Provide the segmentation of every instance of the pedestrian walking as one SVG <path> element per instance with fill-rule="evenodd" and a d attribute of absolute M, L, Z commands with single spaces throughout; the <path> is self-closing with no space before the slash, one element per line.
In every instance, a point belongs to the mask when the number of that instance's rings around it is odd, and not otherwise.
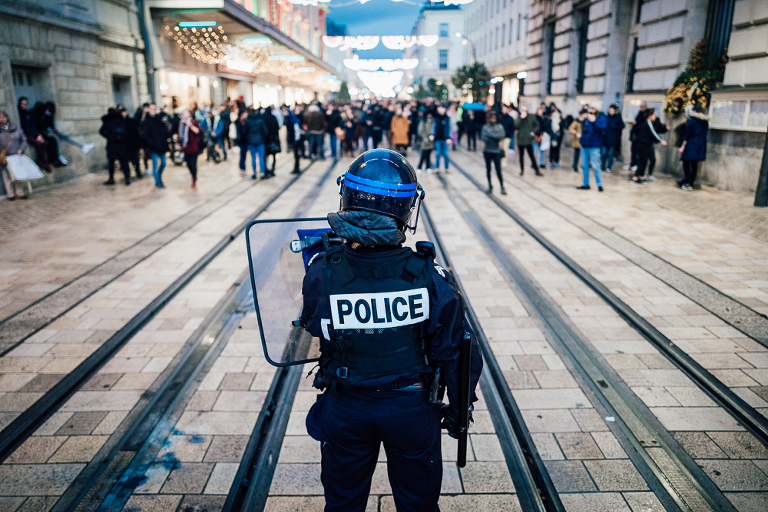
<path fill-rule="evenodd" d="M 247 110 L 239 111 L 238 118 L 235 123 L 236 135 L 236 143 L 240 149 L 239 162 L 240 176 L 244 178 L 247 176 L 246 164 L 248 151 L 248 146 L 246 132 L 246 120 L 248 116 Z"/>
<path fill-rule="evenodd" d="M 559 164 L 561 149 L 561 145 L 564 134 L 564 123 L 561 112 L 554 103 L 550 103 L 549 112 L 548 116 L 549 120 L 550 147 L 549 162 L 549 167 L 554 168 L 559 168 Z"/>
<path fill-rule="evenodd" d="M 252 108 L 248 114 L 245 123 L 245 138 L 247 142 L 248 150 L 251 154 L 252 168 L 253 171 L 252 178 L 257 180 L 257 176 L 264 180 L 267 177 L 266 172 L 266 164 L 265 149 L 267 137 L 267 129 L 262 117 L 257 111 Z M 257 168 L 256 163 L 258 157 L 260 174 L 257 175 Z"/>
<path fill-rule="evenodd" d="M 267 135 L 265 141 L 265 163 L 271 155 L 272 163 L 271 168 L 267 163 L 266 178 L 275 177 L 276 159 L 276 155 L 281 152 L 281 147 L 279 135 L 279 124 L 277 118 L 274 116 L 272 106 L 267 106 L 264 111 L 263 118 Z"/>
<path fill-rule="evenodd" d="M 398 106 L 391 121 L 390 129 L 392 138 L 391 142 L 397 152 L 404 156 L 406 155 L 407 148 L 409 140 L 409 121 L 403 114 L 403 110 Z"/>
<path fill-rule="evenodd" d="M 107 139 L 107 156 L 110 163 L 109 171 L 109 177 L 104 185 L 114 185 L 115 161 L 119 162 L 120 168 L 124 175 L 125 185 L 130 185 L 129 151 L 128 148 L 128 136 L 129 128 L 127 119 L 128 113 L 124 106 L 115 110 L 112 115 L 102 126 L 99 133 Z"/>
<path fill-rule="evenodd" d="M 458 139 L 458 115 L 455 103 L 451 103 L 447 111 L 447 116 L 449 117 L 450 123 L 451 140 L 452 148 L 455 152 L 456 148 Z"/>
<path fill-rule="evenodd" d="M 504 150 L 499 144 L 505 137 L 504 127 L 497 123 L 497 113 L 492 111 L 487 115 L 488 124 L 482 127 L 481 138 L 485 145 L 483 152 L 485 162 L 488 184 L 488 194 L 492 193 L 493 190 L 491 178 L 491 162 L 495 167 L 496 173 L 499 183 L 502 195 L 506 195 L 501 169 L 501 160 Z"/>
<path fill-rule="evenodd" d="M 514 149 L 515 145 L 514 141 L 515 121 L 511 113 L 512 109 L 506 105 L 501 105 L 501 114 L 497 122 L 504 128 L 505 138 L 500 143 L 500 147 L 503 151 L 502 158 L 502 167 L 504 167 L 507 161 L 507 157 L 512 158 L 514 155 Z"/>
<path fill-rule="evenodd" d="M 649 108 L 642 112 L 635 130 L 635 145 L 637 153 L 637 169 L 634 176 L 630 177 L 633 183 L 640 184 L 645 181 L 645 176 L 646 168 L 650 163 L 649 172 L 649 176 L 652 171 L 655 163 L 655 151 L 654 147 L 656 143 L 661 143 L 662 146 L 666 146 L 667 142 L 661 138 L 656 129 L 655 122 L 658 118 L 654 108 Z"/>
<path fill-rule="evenodd" d="M 203 130 L 200 125 L 199 121 L 192 116 L 192 112 L 188 109 L 183 109 L 179 129 L 179 138 L 182 149 L 184 153 L 184 159 L 186 163 L 192 179 L 191 187 L 196 189 L 197 175 L 197 161 L 201 148 L 200 138 Z"/>
<path fill-rule="evenodd" d="M 21 127 L 11 122 L 7 112 L 4 110 L 0 110 L 0 172 L 5 188 L 8 201 L 13 201 L 18 197 L 22 199 L 28 199 L 28 195 L 24 191 L 22 182 L 18 181 L 12 182 L 10 174 L 7 164 L 7 156 L 20 155 L 24 153 L 27 147 L 27 139 Z M 31 194 L 31 185 L 29 189 Z"/>
<path fill-rule="evenodd" d="M 638 154 L 636 140 L 636 131 L 644 116 L 644 112 L 648 107 L 646 101 L 640 101 L 639 108 L 634 120 L 634 124 L 630 130 L 629 139 L 630 137 L 630 163 L 625 168 L 635 171 L 638 163 Z"/>
<path fill-rule="evenodd" d="M 467 137 L 467 147 L 468 151 L 476 152 L 477 132 L 478 126 L 475 121 L 475 111 L 471 110 L 465 110 L 463 117 L 464 129 L 466 133 Z"/>
<path fill-rule="evenodd" d="M 527 151 L 533 168 L 537 177 L 541 175 L 533 147 L 534 139 L 535 135 L 541 130 L 538 121 L 535 116 L 529 115 L 527 106 L 519 106 L 520 114 L 515 128 L 518 132 L 517 137 L 520 165 L 520 176 L 524 175 L 524 156 Z"/>
<path fill-rule="evenodd" d="M 695 106 L 689 106 L 685 107 L 685 111 L 687 118 L 682 145 L 679 150 L 684 171 L 684 178 L 677 184 L 683 190 L 689 191 L 693 190 L 700 162 L 706 160 L 707 138 L 709 123 L 709 118 L 705 115 L 701 105 L 697 103 Z"/>
<path fill-rule="evenodd" d="M 594 173 L 598 191 L 603 192 L 603 187 L 600 163 L 600 152 L 603 141 L 603 133 L 606 129 L 607 123 L 606 117 L 601 115 L 596 109 L 589 107 L 582 126 L 582 133 L 580 138 L 581 148 L 583 180 L 583 185 L 577 188 L 581 190 L 590 190 L 590 167 L 592 167 Z"/>
<path fill-rule="evenodd" d="M 607 124 L 603 138 L 603 144 L 601 148 L 601 170 L 610 174 L 614 161 L 614 156 L 618 154 L 621 141 L 621 135 L 625 125 L 619 112 L 618 105 L 613 104 L 609 106 L 608 113 L 606 120 Z"/>
<path fill-rule="evenodd" d="M 325 253 L 310 264 L 303 282 L 303 308 L 300 323 L 312 336 L 320 337 L 321 365 L 313 385 L 324 391 L 310 409 L 306 422 L 308 434 L 321 443 L 321 467 L 326 512 L 359 511 L 365 510 L 382 442 L 386 451 L 389 478 L 396 510 L 437 511 L 442 481 L 441 418 L 450 435 L 458 436 L 460 361 L 460 340 L 472 334 L 464 319 L 462 298 L 450 273 L 434 263 L 429 251 L 415 252 L 402 243 L 421 191 L 414 170 L 405 158 L 390 150 L 372 150 L 357 158 L 341 179 L 341 211 L 327 214 L 330 226 L 345 243 L 326 245 Z M 342 323 L 352 317 L 331 312 L 332 301 L 339 301 L 340 308 L 350 299 L 359 304 L 372 300 L 375 315 L 377 297 L 391 297 L 395 318 L 366 328 L 345 329 Z M 428 400 L 426 391 L 439 364 L 451 405 L 441 408 Z M 482 357 L 474 340 L 471 347 L 470 400 L 476 400 L 475 390 L 482 368 Z M 399 303 L 412 305 L 396 313 Z"/>
<path fill-rule="evenodd" d="M 419 162 L 416 170 L 421 170 L 424 164 L 426 171 L 430 171 L 432 167 L 431 162 L 431 154 L 435 146 L 433 133 L 434 127 L 434 117 L 428 111 L 422 121 L 420 121 L 418 129 L 418 136 L 421 142 L 421 153 Z"/>
<path fill-rule="evenodd" d="M 166 166 L 166 154 L 169 149 L 168 140 L 168 130 L 167 123 L 164 118 L 157 114 L 157 108 L 155 103 L 150 103 L 147 109 L 146 115 L 140 126 L 141 135 L 145 151 L 148 152 L 152 162 L 152 167 L 156 188 L 165 188 L 162 179 L 162 174 Z"/>
<path fill-rule="evenodd" d="M 450 120 L 446 113 L 446 107 L 439 105 L 433 128 L 434 141 L 436 154 L 435 167 L 436 172 L 439 172 L 441 155 L 442 155 L 444 163 L 444 169 L 447 174 L 449 171 L 448 141 L 450 140 L 451 132 Z"/>
<path fill-rule="evenodd" d="M 574 151 L 573 156 L 573 172 L 579 172 L 581 146 L 580 139 L 582 135 L 583 126 L 583 122 L 586 118 L 587 112 L 587 108 L 582 108 L 579 113 L 579 117 L 575 119 L 569 124 L 568 131 L 572 136 L 571 145 Z"/>
<path fill-rule="evenodd" d="M 339 139 L 336 133 L 337 128 L 341 127 L 342 125 L 341 115 L 336 105 L 331 104 L 326 111 L 326 131 L 329 135 L 329 141 L 331 152 L 331 157 L 336 160 L 339 143 Z"/>
<path fill-rule="evenodd" d="M 48 159 L 48 153 L 47 142 L 45 138 L 38 128 L 38 122 L 34 110 L 30 109 L 30 103 L 27 97 L 20 97 L 17 105 L 20 122 L 20 126 L 26 137 L 28 144 L 34 148 L 35 152 L 35 163 L 42 169 L 49 173 L 52 173 L 52 167 Z"/>
<path fill-rule="evenodd" d="M 313 103 L 309 106 L 308 111 L 303 120 L 308 135 L 310 148 L 310 157 L 314 159 L 316 156 L 323 160 L 325 159 L 323 140 L 326 126 L 325 116 L 318 105 Z"/>
<path fill-rule="evenodd" d="M 542 103 L 537 110 L 536 119 L 539 124 L 539 130 L 535 134 L 533 142 L 533 148 L 534 154 L 538 159 L 538 163 L 540 168 L 546 167 L 546 151 L 549 150 L 551 141 L 551 124 L 546 112 L 546 106 Z"/>
<path fill-rule="evenodd" d="M 143 144 L 140 127 L 146 109 L 140 108 L 136 110 L 133 116 L 129 115 L 126 119 L 127 127 L 127 142 L 128 158 L 129 162 L 133 168 L 137 180 L 144 178 L 141 168 L 141 153 Z M 145 168 L 149 167 L 145 163 Z"/>

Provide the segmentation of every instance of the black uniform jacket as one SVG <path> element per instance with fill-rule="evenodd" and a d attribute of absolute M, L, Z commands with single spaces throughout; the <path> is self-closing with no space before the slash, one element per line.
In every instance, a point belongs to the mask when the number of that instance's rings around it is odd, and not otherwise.
<path fill-rule="evenodd" d="M 448 399 L 452 405 L 458 404 L 458 390 L 460 342 L 465 332 L 469 332 L 473 337 L 471 388 L 473 390 L 472 401 L 477 399 L 474 393 L 482 368 L 482 357 L 473 333 L 465 321 L 462 298 L 451 273 L 437 264 L 429 262 L 433 268 L 432 285 L 429 291 L 430 301 L 430 314 L 426 328 L 429 345 L 434 363 L 441 365 L 447 389 Z M 323 339 L 321 320 L 331 318 L 330 301 L 325 289 L 324 271 L 325 263 L 324 253 L 320 253 L 309 266 L 303 285 L 303 294 L 304 308 L 302 314 L 302 323 L 311 335 Z M 360 248 L 354 250 L 346 243 L 343 247 L 351 261 L 357 258 L 368 263 L 387 262 L 391 257 L 401 254 L 402 249 L 398 247 Z M 360 387 L 371 387 L 392 382 L 401 378 L 419 378 L 417 373 L 380 376 L 360 382 Z"/>

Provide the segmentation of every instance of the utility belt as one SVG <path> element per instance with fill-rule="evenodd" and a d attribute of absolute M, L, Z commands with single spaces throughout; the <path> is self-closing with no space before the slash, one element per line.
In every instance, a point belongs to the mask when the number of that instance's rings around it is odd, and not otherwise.
<path fill-rule="evenodd" d="M 423 378 L 401 377 L 392 382 L 370 386 L 348 386 L 340 385 L 334 386 L 339 390 L 344 390 L 370 392 L 406 391 L 422 391 L 426 390 L 426 384 Z"/>

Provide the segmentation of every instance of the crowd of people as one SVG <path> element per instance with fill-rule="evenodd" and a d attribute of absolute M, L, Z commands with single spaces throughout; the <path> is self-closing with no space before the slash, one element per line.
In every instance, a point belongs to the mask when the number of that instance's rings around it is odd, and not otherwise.
<path fill-rule="evenodd" d="M 541 103 L 532 114 L 526 105 L 496 105 L 488 107 L 475 103 L 441 102 L 430 98 L 418 101 L 361 101 L 300 104 L 281 108 L 246 106 L 242 97 L 232 102 L 229 98 L 218 106 L 193 104 L 168 111 L 152 103 L 143 104 L 132 116 L 122 104 L 112 108 L 102 118 L 101 135 L 105 138 L 109 177 L 105 185 L 115 185 L 115 170 L 119 166 L 126 184 L 151 172 L 157 188 L 165 188 L 162 176 L 169 157 L 177 165 L 186 164 L 193 189 L 197 184 L 198 159 L 202 154 L 215 163 L 226 160 L 234 147 L 239 149 L 239 170 L 243 178 L 268 179 L 275 175 L 276 155 L 282 151 L 280 129 L 285 126 L 286 151 L 294 153 L 293 173 L 300 173 L 300 159 L 324 159 L 328 150 L 332 159 L 340 155 L 351 157 L 373 148 L 387 147 L 406 155 L 410 149 L 418 156 L 417 172 L 450 172 L 450 150 L 465 142 L 467 151 L 475 153 L 480 138 L 490 193 L 493 189 L 492 174 L 493 169 L 502 194 L 506 194 L 501 170 L 517 151 L 521 176 L 526 170 L 526 154 L 534 174 L 541 177 L 543 169 L 558 169 L 565 136 L 570 133 L 574 171 L 583 173 L 582 191 L 590 189 L 591 173 L 599 191 L 603 191 L 602 173 L 610 173 L 621 154 L 625 124 L 617 105 L 610 105 L 606 113 L 586 104 L 576 117 L 564 115 L 554 103 Z M 32 109 L 25 97 L 18 102 L 20 125 L 10 123 L 7 113 L 0 112 L 0 151 L 6 146 L 8 154 L 25 151 L 28 145 L 34 147 L 37 166 L 49 172 L 68 163 L 59 153 L 58 140 L 71 142 L 87 152 L 93 145 L 80 145 L 55 129 L 55 104 L 39 102 Z M 626 165 L 633 183 L 654 182 L 655 144 L 668 145 L 662 135 L 672 128 L 660 122 L 656 111 L 642 103 L 629 135 L 631 161 Z M 686 108 L 686 121 L 674 129 L 685 175 L 677 184 L 684 190 L 692 190 L 700 162 L 706 159 L 707 119 L 699 105 Z M 12 183 L 5 168 L 0 166 L 9 198 L 26 197 L 21 187 Z"/>

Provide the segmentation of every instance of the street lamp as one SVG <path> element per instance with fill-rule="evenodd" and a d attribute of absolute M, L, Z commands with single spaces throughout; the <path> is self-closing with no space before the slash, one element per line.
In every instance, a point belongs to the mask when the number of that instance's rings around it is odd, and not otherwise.
<path fill-rule="evenodd" d="M 463 39 L 465 45 L 468 42 L 472 47 L 472 55 L 471 64 L 474 65 L 476 61 L 476 47 L 474 42 L 470 39 L 461 33 L 457 31 L 456 36 L 457 37 Z"/>

